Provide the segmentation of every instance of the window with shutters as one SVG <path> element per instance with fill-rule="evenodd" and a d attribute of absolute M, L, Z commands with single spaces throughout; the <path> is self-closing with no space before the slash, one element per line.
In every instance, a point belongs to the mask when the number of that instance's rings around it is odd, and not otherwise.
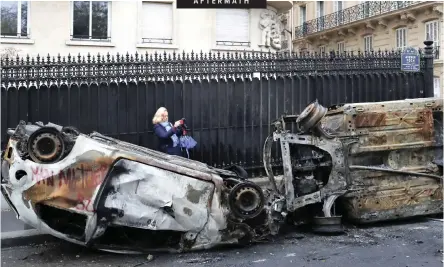
<path fill-rule="evenodd" d="M 335 16 L 334 14 L 336 21 L 336 25 L 342 25 L 344 20 L 344 13 L 343 15 L 344 4 L 343 6 L 344 1 L 334 1 L 334 8 Z"/>
<path fill-rule="evenodd" d="M 72 39 L 89 40 L 110 40 L 110 9 L 111 3 L 107 1 L 72 1 Z"/>
<path fill-rule="evenodd" d="M 434 77 L 434 97 L 441 97 L 441 91 L 440 82 L 440 78 L 438 77 Z"/>
<path fill-rule="evenodd" d="M 401 28 L 396 29 L 396 48 L 400 50 L 403 50 L 407 45 L 407 38 L 406 36 L 407 28 L 405 27 Z"/>
<path fill-rule="evenodd" d="M 364 51 L 373 51 L 373 36 L 371 35 L 369 35 L 364 37 Z"/>
<path fill-rule="evenodd" d="M 317 1 L 316 4 L 316 11 L 317 25 L 317 29 L 318 31 L 322 31 L 324 28 L 324 19 L 326 19 L 322 16 L 324 16 L 324 1 Z"/>
<path fill-rule="evenodd" d="M 28 37 L 28 18 L 29 14 L 28 9 L 28 1 L 0 1 L 1 11 L 1 28 L 0 32 L 2 37 L 18 37 L 16 38 L 24 37 Z"/>
<path fill-rule="evenodd" d="M 370 16 L 370 7 L 371 1 L 359 1 L 359 7 L 358 11 L 359 13 L 358 15 L 360 19 L 366 18 Z"/>
<path fill-rule="evenodd" d="M 299 22 L 302 27 L 302 33 L 305 35 L 307 32 L 308 26 L 307 28 L 306 20 L 307 10 L 305 5 L 299 7 L 299 17 L 300 21 Z"/>
<path fill-rule="evenodd" d="M 319 51 L 321 54 L 325 54 L 326 49 L 325 45 L 321 45 L 323 46 L 319 46 Z"/>
<path fill-rule="evenodd" d="M 440 33 L 439 22 L 438 20 L 435 20 L 425 23 L 425 40 L 432 40 L 434 41 L 433 46 L 439 46 L 440 40 L 439 41 Z"/>
<path fill-rule="evenodd" d="M 250 17 L 249 10 L 245 9 L 216 9 L 216 45 L 233 46 L 250 46 Z"/>
<path fill-rule="evenodd" d="M 345 51 L 345 42 L 341 41 L 343 42 L 338 42 L 337 45 L 337 51 L 340 53 L 344 53 Z"/>
<path fill-rule="evenodd" d="M 302 6 L 300 6 L 299 9 L 300 21 L 300 25 L 303 25 L 306 21 L 306 6 L 304 5 Z"/>
<path fill-rule="evenodd" d="M 142 31 L 142 43 L 173 44 L 173 3 L 157 2 L 153 2 L 144 1 L 142 4 Z"/>

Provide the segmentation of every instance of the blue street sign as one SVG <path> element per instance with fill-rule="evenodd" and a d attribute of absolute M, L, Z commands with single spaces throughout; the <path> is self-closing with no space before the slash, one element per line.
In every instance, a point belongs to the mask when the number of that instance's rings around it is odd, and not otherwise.
<path fill-rule="evenodd" d="M 420 71 L 420 57 L 418 52 L 415 48 L 411 47 L 407 47 L 402 51 L 401 58 L 401 71 L 418 72 Z"/>

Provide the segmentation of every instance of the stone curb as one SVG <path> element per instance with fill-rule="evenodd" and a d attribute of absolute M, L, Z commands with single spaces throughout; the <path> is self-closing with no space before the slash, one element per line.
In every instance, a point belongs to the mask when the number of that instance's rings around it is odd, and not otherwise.
<path fill-rule="evenodd" d="M 59 240 L 51 235 L 42 233 L 36 229 L 31 229 L 29 230 L 25 230 L 6 232 L 1 232 L 1 248 L 5 248 L 21 246 L 25 246 L 33 244 L 42 244 L 52 242 Z M 269 181 L 267 177 L 262 177 L 256 178 L 247 179 L 257 184 L 261 187 L 265 187 L 269 185 Z M 283 178 L 278 176 L 276 179 L 278 181 Z"/>
<path fill-rule="evenodd" d="M 27 246 L 33 244 L 42 244 L 50 242 L 54 242 L 58 239 L 48 234 L 42 234 L 39 230 L 35 229 L 31 229 L 29 230 L 23 230 L 19 231 L 5 232 L 1 233 L 1 249 L 5 248 L 21 246 Z"/>

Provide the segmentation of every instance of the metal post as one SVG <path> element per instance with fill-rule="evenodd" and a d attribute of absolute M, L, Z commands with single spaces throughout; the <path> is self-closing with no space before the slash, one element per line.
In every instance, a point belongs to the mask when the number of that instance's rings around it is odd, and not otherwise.
<path fill-rule="evenodd" d="M 293 41 L 295 29 L 294 28 L 294 17 L 293 19 L 294 13 L 294 4 L 292 4 L 292 7 L 290 11 L 290 47 L 289 54 L 292 55 L 293 49 Z"/>
<path fill-rule="evenodd" d="M 434 58 L 433 51 L 433 41 L 431 40 L 427 40 L 423 42 L 425 46 L 424 51 L 424 64 L 425 68 L 424 73 L 424 78 L 425 86 L 424 97 L 432 97 L 434 96 L 434 92 L 433 65 Z"/>

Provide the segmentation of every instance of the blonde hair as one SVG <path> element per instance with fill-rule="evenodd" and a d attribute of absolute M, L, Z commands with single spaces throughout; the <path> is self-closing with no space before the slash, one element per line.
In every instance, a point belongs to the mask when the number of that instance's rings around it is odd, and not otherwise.
<path fill-rule="evenodd" d="M 153 117 L 152 122 L 154 125 L 159 123 L 162 122 L 162 114 L 168 110 L 164 107 L 160 107 L 156 112 Z"/>

